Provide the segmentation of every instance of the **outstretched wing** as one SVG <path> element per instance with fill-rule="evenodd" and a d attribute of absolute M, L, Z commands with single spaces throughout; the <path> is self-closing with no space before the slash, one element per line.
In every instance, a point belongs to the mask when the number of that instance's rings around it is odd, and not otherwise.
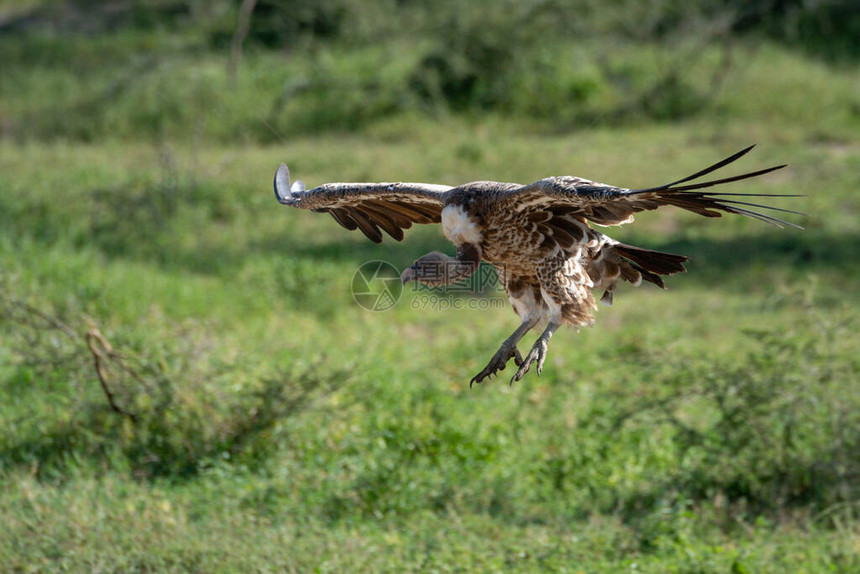
<path fill-rule="evenodd" d="M 410 228 L 413 223 L 426 224 L 440 222 L 444 200 L 444 193 L 451 188 L 447 186 L 419 183 L 329 183 L 306 191 L 303 181 L 299 180 L 291 184 L 289 169 L 282 163 L 275 174 L 274 185 L 275 195 L 281 204 L 330 214 L 340 225 L 350 230 L 360 229 L 368 238 L 377 243 L 382 241 L 382 230 L 399 242 L 404 236 L 404 229 Z"/>
<path fill-rule="evenodd" d="M 759 176 L 786 167 L 782 165 L 730 177 L 686 185 L 679 185 L 702 177 L 735 161 L 750 151 L 755 146 L 751 146 L 727 158 L 692 175 L 671 183 L 647 189 L 628 189 L 603 184 L 575 177 L 567 176 L 546 178 L 531 184 L 506 192 L 500 199 L 516 210 L 562 209 L 571 215 L 578 215 L 600 225 L 619 225 L 633 221 L 633 214 L 645 210 L 652 210 L 664 205 L 673 205 L 707 217 L 720 217 L 722 212 L 744 215 L 781 227 L 786 225 L 802 229 L 799 225 L 750 209 L 755 208 L 805 215 L 800 212 L 735 199 L 739 197 L 798 197 L 794 195 L 726 193 L 697 191 L 712 186 Z"/>

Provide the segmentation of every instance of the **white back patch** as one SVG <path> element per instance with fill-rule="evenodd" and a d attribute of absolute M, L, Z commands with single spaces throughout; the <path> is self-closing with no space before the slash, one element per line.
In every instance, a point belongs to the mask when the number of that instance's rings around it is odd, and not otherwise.
<path fill-rule="evenodd" d="M 453 243 L 458 246 L 467 243 L 479 245 L 483 238 L 482 234 L 477 224 L 471 219 L 462 206 L 456 205 L 449 205 L 444 208 L 441 213 L 441 224 L 444 235 Z"/>

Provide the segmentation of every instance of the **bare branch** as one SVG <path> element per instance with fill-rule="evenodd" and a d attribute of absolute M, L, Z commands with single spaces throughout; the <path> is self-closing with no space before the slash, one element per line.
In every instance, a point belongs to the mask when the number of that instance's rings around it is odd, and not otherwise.
<path fill-rule="evenodd" d="M 120 407 L 116 402 L 113 394 L 108 383 L 108 362 L 115 354 L 112 346 L 96 326 L 92 320 L 87 317 L 88 330 L 85 336 L 86 343 L 92 356 L 97 376 L 103 391 L 112 409 L 117 413 L 129 417 L 133 422 L 137 422 L 135 415 Z"/>
<path fill-rule="evenodd" d="M 27 364 L 40 368 L 54 369 L 60 366 L 67 366 L 79 372 L 84 368 L 86 356 L 82 348 L 85 344 L 103 392 L 112 410 L 118 414 L 128 417 L 134 423 L 138 417 L 119 405 L 111 388 L 111 368 L 125 373 L 148 391 L 153 392 L 152 385 L 129 363 L 132 359 L 116 350 L 91 318 L 85 317 L 86 331 L 79 325 L 71 325 L 50 313 L 0 291 L 0 317 L 24 328 L 17 334 L 23 345 L 15 351 Z M 40 333 L 60 332 L 67 338 L 67 344 L 59 345 L 56 341 L 46 348 Z"/>

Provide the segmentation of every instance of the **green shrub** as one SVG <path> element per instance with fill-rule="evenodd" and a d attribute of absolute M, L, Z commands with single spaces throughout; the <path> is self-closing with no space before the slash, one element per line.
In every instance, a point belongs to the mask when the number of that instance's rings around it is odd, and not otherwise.
<path fill-rule="evenodd" d="M 854 501 L 860 494 L 852 478 L 860 473 L 860 418 L 855 387 L 857 373 L 842 358 L 845 351 L 841 342 L 849 324 L 827 323 L 799 326 L 796 331 L 778 332 L 764 329 L 747 332 L 750 341 L 748 354 L 735 364 L 710 364 L 687 357 L 677 358 L 646 354 L 639 372 L 660 371 L 662 382 L 644 397 L 638 391 L 628 395 L 625 384 L 596 404 L 583 430 L 594 425 L 608 434 L 642 436 L 653 433 L 669 441 L 677 459 L 676 466 L 654 469 L 663 475 L 645 491 L 619 492 L 608 500 L 635 515 L 655 504 L 700 503 L 718 498 L 740 513 L 780 512 L 793 507 L 809 507 L 821 511 Z M 557 461 L 548 469 L 553 484 L 561 485 Z"/>
<path fill-rule="evenodd" d="M 332 393 L 347 380 L 343 373 L 326 371 L 319 364 L 256 376 L 244 373 L 209 356 L 218 349 L 206 349 L 201 332 L 183 332 L 171 342 L 152 345 L 120 330 L 104 334 L 92 320 L 72 309 L 61 314 L 45 311 L 17 298 L 6 284 L 0 296 L 0 319 L 13 327 L 3 335 L 13 354 L 13 369 L 5 384 L 19 388 L 34 399 L 27 409 L 32 415 L 12 427 L 12 435 L 1 437 L 0 466 L 5 468 L 34 465 L 45 476 L 63 476 L 78 465 L 127 467 L 137 478 L 169 477 L 177 479 L 191 476 L 214 464 L 256 465 L 276 447 L 267 440 L 274 428 L 305 409 L 321 397 Z M 45 416 L 50 409 L 57 409 L 58 416 Z"/>

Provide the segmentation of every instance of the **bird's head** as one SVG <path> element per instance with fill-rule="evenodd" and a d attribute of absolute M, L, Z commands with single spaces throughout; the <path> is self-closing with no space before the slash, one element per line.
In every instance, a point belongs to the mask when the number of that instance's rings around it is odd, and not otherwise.
<path fill-rule="evenodd" d="M 479 246 L 471 244 L 458 245 L 458 254 L 456 258 L 436 251 L 427 254 L 421 257 L 411 266 L 405 269 L 401 275 L 401 280 L 404 285 L 411 280 L 433 287 L 451 284 L 466 279 L 476 271 L 480 263 L 481 257 L 481 250 Z"/>
<path fill-rule="evenodd" d="M 451 282 L 449 277 L 451 269 L 459 262 L 454 258 L 437 251 L 434 251 L 423 256 L 416 260 L 414 264 L 403 271 L 401 275 L 401 280 L 404 285 L 412 280 L 429 286 L 434 286 L 445 285 Z"/>

